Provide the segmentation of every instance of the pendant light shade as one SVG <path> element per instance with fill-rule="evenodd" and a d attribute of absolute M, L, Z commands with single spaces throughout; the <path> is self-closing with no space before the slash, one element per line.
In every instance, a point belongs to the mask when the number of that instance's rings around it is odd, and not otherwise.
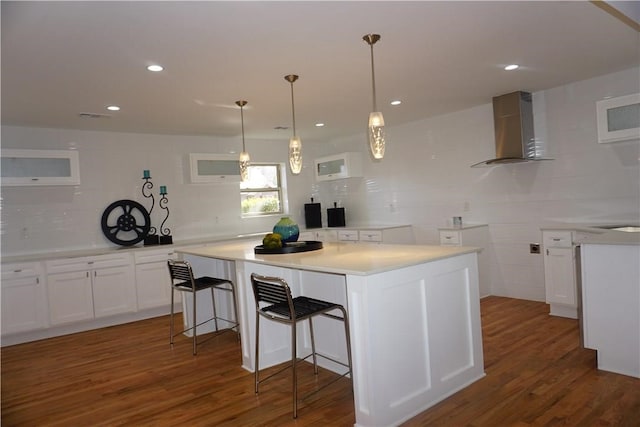
<path fill-rule="evenodd" d="M 296 135 L 295 111 L 293 84 L 300 76 L 295 75 L 288 75 L 283 78 L 290 83 L 291 87 L 292 120 L 293 124 L 293 134 L 290 140 L 289 147 L 289 163 L 292 174 L 299 174 L 302 169 L 302 146 L 301 139 Z"/>
<path fill-rule="evenodd" d="M 368 136 L 371 153 L 375 159 L 381 159 L 384 157 L 385 149 L 385 143 L 384 120 L 382 113 L 377 111 L 375 75 L 373 49 L 373 45 L 382 38 L 377 34 L 366 34 L 362 39 L 370 45 L 371 59 L 372 88 L 373 100 L 373 109 L 369 116 L 368 129 Z"/>
<path fill-rule="evenodd" d="M 245 147 L 244 124 L 243 112 L 243 108 L 247 103 L 248 101 L 240 100 L 235 103 L 240 107 L 241 115 L 242 137 L 242 151 L 239 157 L 239 164 L 241 179 L 243 182 L 248 180 L 248 168 L 250 164 L 250 157 Z"/>

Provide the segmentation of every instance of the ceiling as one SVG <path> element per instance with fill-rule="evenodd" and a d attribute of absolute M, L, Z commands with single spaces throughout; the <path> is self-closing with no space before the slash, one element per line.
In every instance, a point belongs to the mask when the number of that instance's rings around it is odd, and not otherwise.
<path fill-rule="evenodd" d="M 244 114 L 247 139 L 289 139 L 291 123 L 291 92 L 285 74 L 298 74 L 301 78 L 294 84 L 297 132 L 304 142 L 320 142 L 364 131 L 372 104 L 370 49 L 361 36 L 373 32 L 383 36 L 374 48 L 377 99 L 387 127 L 491 102 L 493 96 L 517 90 L 534 92 L 640 65 L 640 32 L 590 2 L 489 2 L 351 1 L 248 2 L 150 2 L 20 2 L 2 1 L 2 94 L 2 124 L 9 125 L 147 133 L 231 137 L 240 136 L 240 114 L 235 100 L 248 100 Z M 166 67 L 162 73 L 150 73 L 145 67 L 155 62 Z M 515 62 L 522 67 L 508 73 L 502 67 Z M 78 113 L 96 113 L 107 117 L 81 118 Z M 122 109 L 112 113 L 104 108 L 114 103 Z M 403 100 L 399 107 L 388 104 L 393 99 Z"/>

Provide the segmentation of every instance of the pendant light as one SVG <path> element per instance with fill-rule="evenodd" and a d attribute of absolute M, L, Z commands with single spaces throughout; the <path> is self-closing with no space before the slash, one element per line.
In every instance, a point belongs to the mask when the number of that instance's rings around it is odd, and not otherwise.
<path fill-rule="evenodd" d="M 381 159 L 384 157 L 385 149 L 385 143 L 384 120 L 382 113 L 377 110 L 376 96 L 375 77 L 374 65 L 373 46 L 376 42 L 380 40 L 381 36 L 377 34 L 366 34 L 362 39 L 370 45 L 371 57 L 372 90 L 373 96 L 373 111 L 369 114 L 368 133 L 369 143 L 372 154 L 375 159 Z"/>
<path fill-rule="evenodd" d="M 293 83 L 300 77 L 297 75 L 288 75 L 283 78 L 291 84 L 291 95 L 293 130 L 293 134 L 290 140 L 289 147 L 289 161 L 291 172 L 294 174 L 300 174 L 302 167 L 301 139 L 296 135 L 295 114 L 294 98 Z"/>
<path fill-rule="evenodd" d="M 241 115 L 242 137 L 242 151 L 239 157 L 239 165 L 241 178 L 242 182 L 248 181 L 248 168 L 250 164 L 250 157 L 248 153 L 245 148 L 244 122 L 243 113 L 243 108 L 248 102 L 244 100 L 240 100 L 235 103 L 240 107 Z"/>

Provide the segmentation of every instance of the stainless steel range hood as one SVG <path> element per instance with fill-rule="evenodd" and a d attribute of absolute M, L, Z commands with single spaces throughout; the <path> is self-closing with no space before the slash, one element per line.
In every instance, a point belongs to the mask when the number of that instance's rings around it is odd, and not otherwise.
<path fill-rule="evenodd" d="M 530 162 L 544 160 L 552 160 L 541 156 L 541 148 L 534 137 L 532 98 L 531 93 L 518 91 L 493 98 L 493 103 L 495 138 L 496 158 L 477 163 L 470 167 L 483 167 L 504 164 Z"/>

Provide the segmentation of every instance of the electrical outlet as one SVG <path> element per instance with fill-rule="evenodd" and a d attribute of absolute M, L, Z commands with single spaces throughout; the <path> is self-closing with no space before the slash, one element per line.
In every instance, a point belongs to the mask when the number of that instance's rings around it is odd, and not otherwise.
<path fill-rule="evenodd" d="M 532 243 L 528 246 L 530 246 L 530 253 L 533 254 L 540 254 L 540 244 L 536 243 Z"/>

